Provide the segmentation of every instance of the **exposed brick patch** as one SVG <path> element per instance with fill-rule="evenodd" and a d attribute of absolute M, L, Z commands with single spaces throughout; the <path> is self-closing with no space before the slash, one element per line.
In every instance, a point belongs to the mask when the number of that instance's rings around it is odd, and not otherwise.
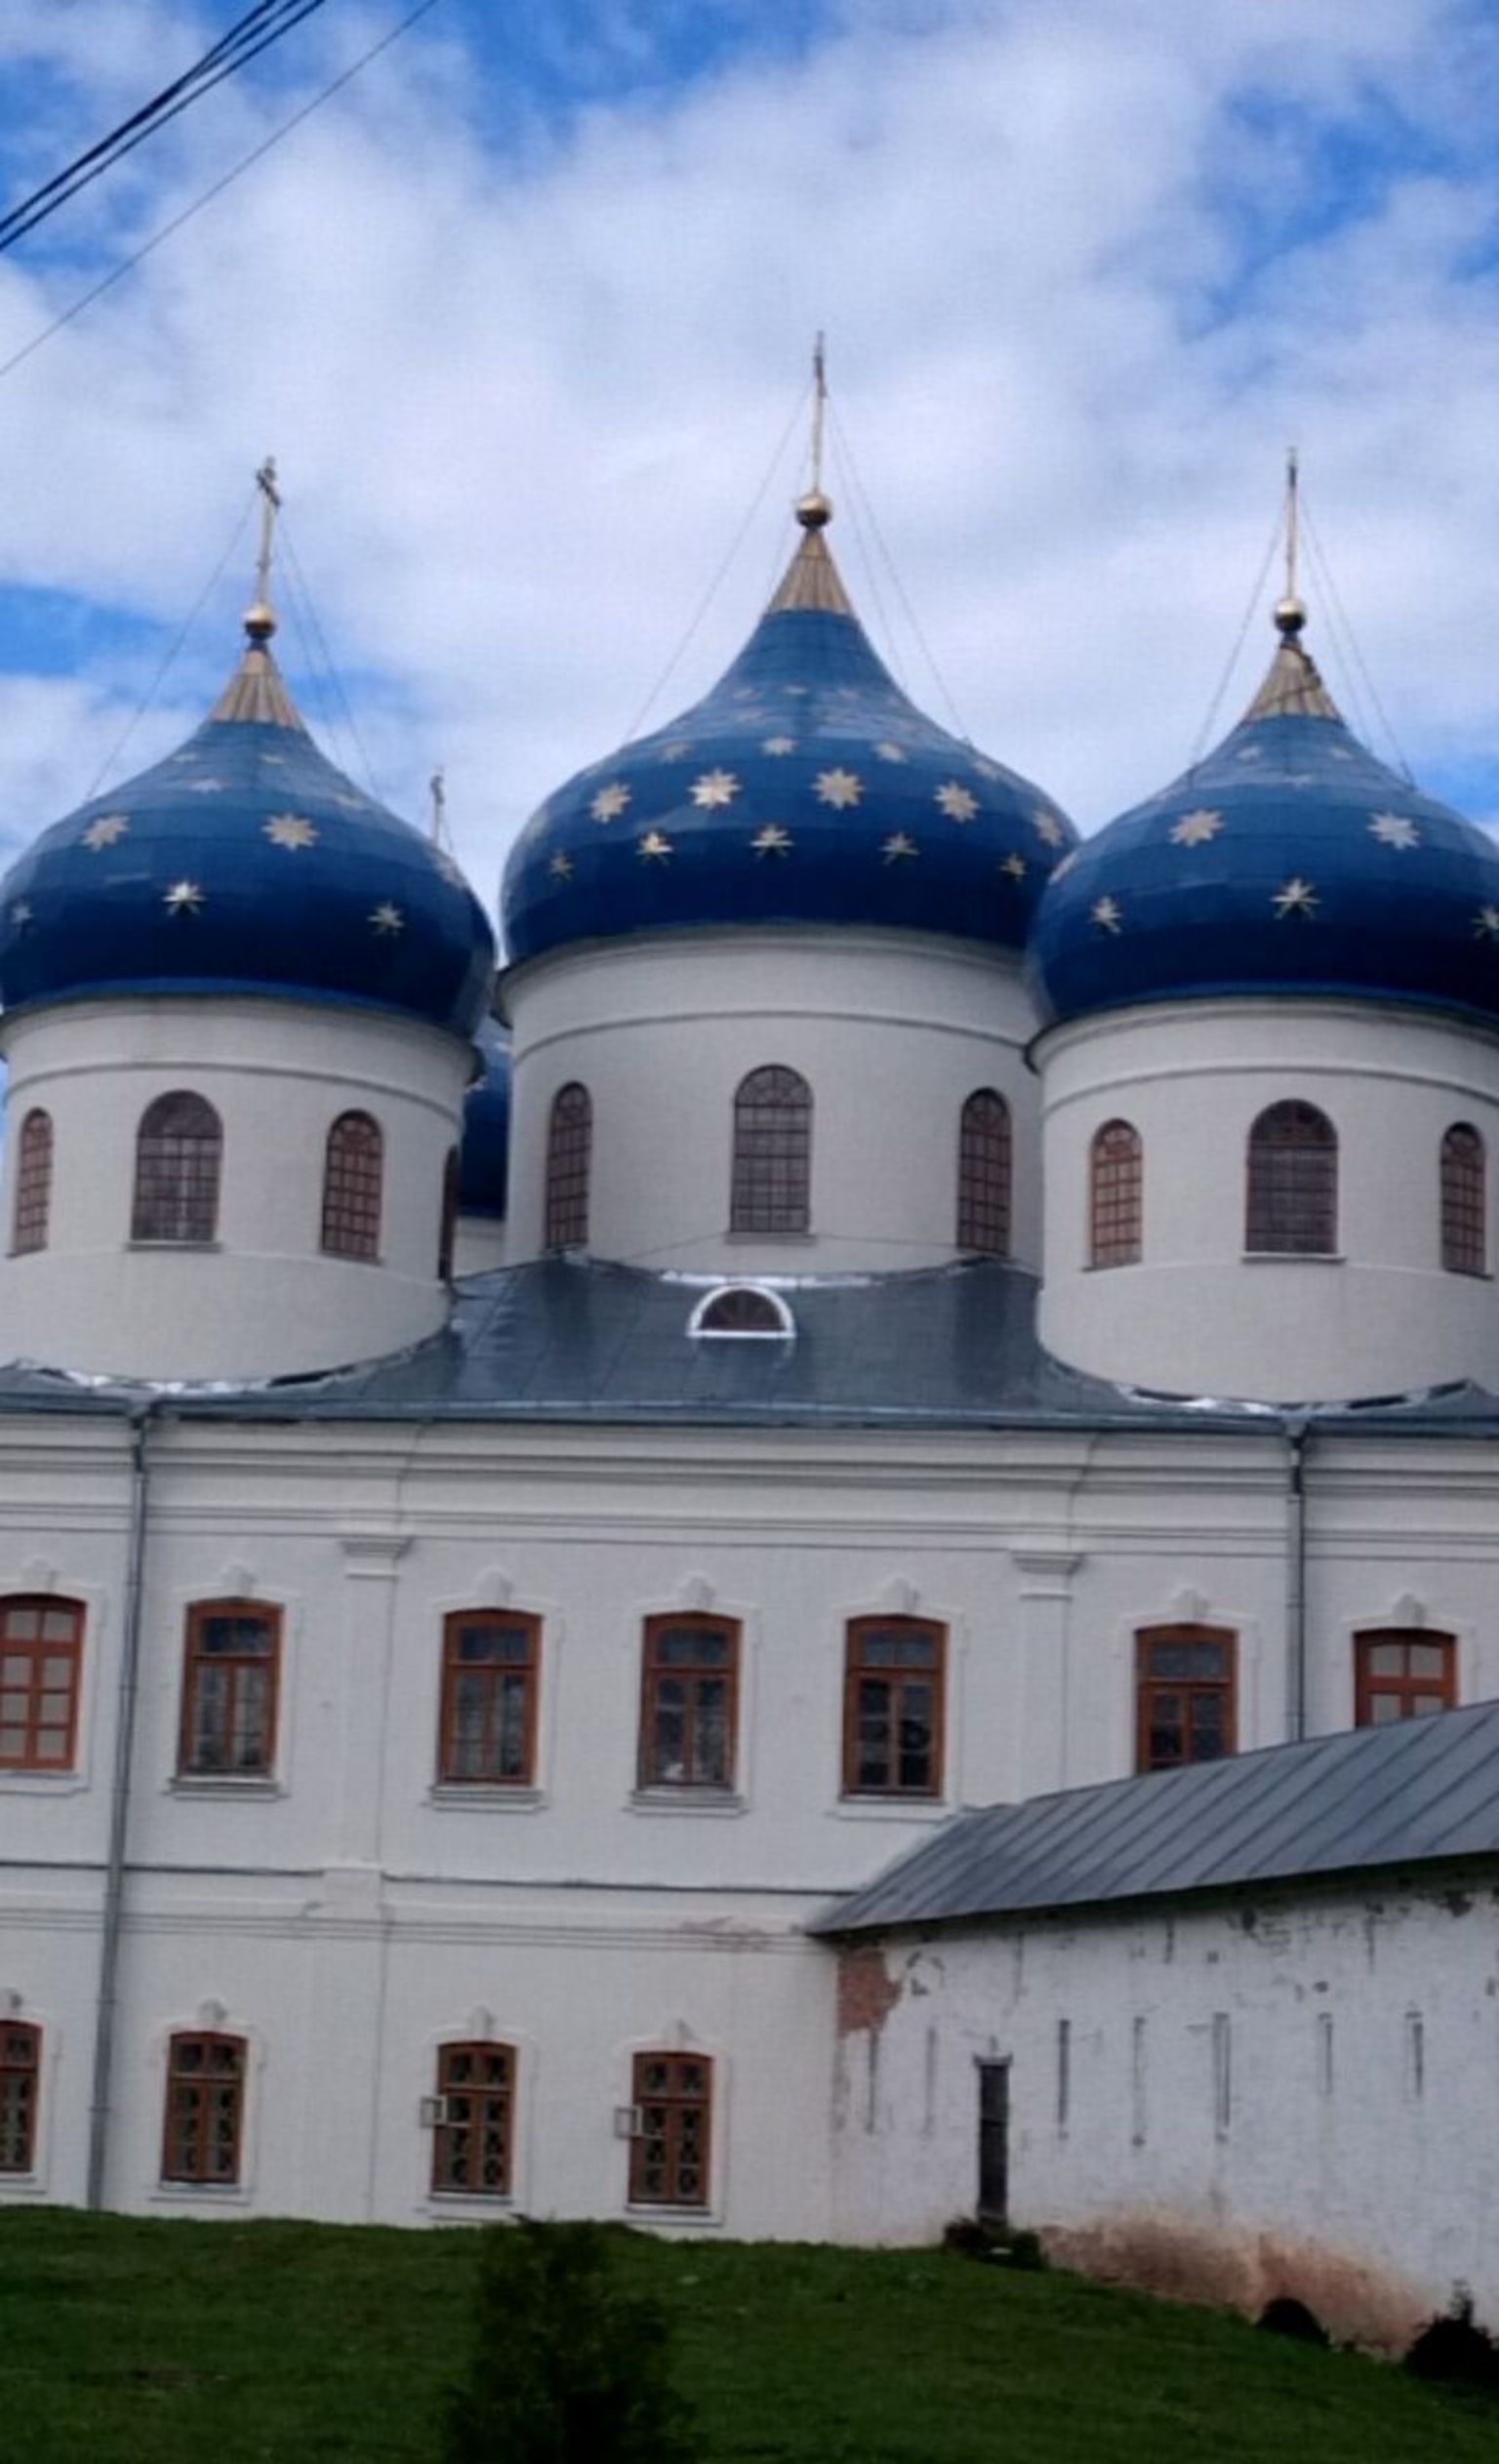
<path fill-rule="evenodd" d="M 840 1951 L 837 1975 L 837 2028 L 840 2038 L 866 2030 L 878 2035 L 890 2013 L 902 1998 L 903 1986 L 888 1975 L 882 1952 L 873 1946 Z"/>

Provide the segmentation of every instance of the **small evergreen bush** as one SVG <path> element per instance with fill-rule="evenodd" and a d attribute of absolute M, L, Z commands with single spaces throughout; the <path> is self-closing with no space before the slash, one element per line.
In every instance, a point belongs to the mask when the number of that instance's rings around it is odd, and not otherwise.
<path fill-rule="evenodd" d="M 615 2238 L 600 2224 L 522 2222 L 486 2232 L 475 2297 L 473 2341 L 467 2383 L 450 2391 L 444 2426 L 443 2464 L 695 2464 L 688 2408 L 670 2384 L 667 2316 L 653 2299 L 627 2290 L 620 2282 Z"/>
<path fill-rule="evenodd" d="M 1490 2334 L 1475 2321 L 1473 2295 L 1460 2289 L 1455 2295 L 1448 2312 L 1430 2321 L 1406 2352 L 1403 2366 L 1414 2375 L 1427 2379 L 1499 2394 L 1499 2348 Z"/>

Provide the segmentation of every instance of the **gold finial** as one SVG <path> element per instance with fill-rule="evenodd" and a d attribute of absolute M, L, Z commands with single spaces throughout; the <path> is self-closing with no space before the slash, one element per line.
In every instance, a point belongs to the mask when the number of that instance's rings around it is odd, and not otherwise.
<path fill-rule="evenodd" d="M 1284 529 L 1285 586 L 1283 594 L 1276 606 L 1274 620 L 1277 629 L 1287 640 L 1293 640 L 1304 629 L 1308 612 L 1297 590 L 1299 543 L 1298 456 L 1294 446 L 1287 449 Z"/>
<path fill-rule="evenodd" d="M 823 446 L 827 394 L 825 342 L 824 334 L 819 331 L 815 343 L 813 360 L 814 382 L 810 487 L 795 505 L 797 522 L 807 531 L 820 531 L 831 521 L 833 508 L 822 486 Z"/>
<path fill-rule="evenodd" d="M 256 483 L 261 495 L 261 535 L 256 566 L 256 590 L 254 602 L 244 616 L 245 629 L 253 644 L 263 645 L 275 631 L 277 619 L 269 602 L 269 579 L 272 556 L 275 513 L 280 509 L 281 501 L 276 484 L 276 469 L 273 457 L 268 456 L 256 474 Z"/>

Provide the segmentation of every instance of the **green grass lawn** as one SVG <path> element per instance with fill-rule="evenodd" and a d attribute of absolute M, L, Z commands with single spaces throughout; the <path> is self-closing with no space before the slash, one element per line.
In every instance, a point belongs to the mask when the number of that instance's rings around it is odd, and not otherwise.
<path fill-rule="evenodd" d="M 1436 2464 L 1499 2457 L 1499 2406 L 1429 2390 L 1385 2365 L 1287 2344 L 1218 2314 L 1114 2291 L 1059 2275 L 1021 2275 L 947 2254 L 664 2242 L 623 2240 L 620 2264 L 668 2305 L 676 2324 L 678 2380 L 699 2408 L 705 2459 L 784 2459 L 786 2464 L 1213 2464 L 1235 2457 L 1280 2464 Z M 32 2464 L 310 2464 L 312 2458 L 433 2460 L 441 2390 L 463 2367 L 476 2242 L 470 2233 L 113 2219 L 33 2208 L 0 2212 L 0 2433 L 5 2454 Z"/>

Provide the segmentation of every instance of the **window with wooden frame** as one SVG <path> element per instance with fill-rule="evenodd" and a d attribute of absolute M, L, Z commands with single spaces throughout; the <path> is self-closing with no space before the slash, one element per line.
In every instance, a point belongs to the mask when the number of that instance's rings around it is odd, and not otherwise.
<path fill-rule="evenodd" d="M 591 1099 L 585 1085 L 572 1081 L 559 1089 L 553 1099 L 548 1123 L 545 1202 L 546 1222 L 545 1246 L 550 1251 L 585 1247 L 587 1243 L 591 1144 Z"/>
<path fill-rule="evenodd" d="M 455 1272 L 457 1235 L 461 1194 L 461 1160 L 458 1148 L 450 1150 L 445 1159 L 441 1191 L 437 1267 L 437 1279 L 443 1283 L 451 1283 Z"/>
<path fill-rule="evenodd" d="M 671 1613 L 647 1618 L 644 1629 L 638 1787 L 730 1791 L 734 1781 L 740 1634 L 738 1622 L 705 1613 Z"/>
<path fill-rule="evenodd" d="M 1236 1636 L 1227 1630 L 1187 1624 L 1147 1629 L 1137 1634 L 1137 1727 L 1136 1769 L 1142 1771 L 1221 1758 L 1236 1752 Z"/>
<path fill-rule="evenodd" d="M 956 1246 L 961 1250 L 1007 1258 L 1010 1249 L 1012 1143 L 1010 1111 L 1004 1098 L 988 1087 L 971 1093 L 962 1106 L 959 1133 Z"/>
<path fill-rule="evenodd" d="M 1425 1629 L 1382 1629 L 1362 1631 L 1354 1636 L 1356 1682 L 1356 1725 L 1377 1725 L 1425 1716 L 1453 1708 L 1457 1702 L 1457 1646 L 1452 1635 Z"/>
<path fill-rule="evenodd" d="M 533 1615 L 497 1608 L 454 1611 L 444 1618 L 438 1776 L 444 1784 L 528 1787 L 534 1783 L 542 1621 Z"/>
<path fill-rule="evenodd" d="M 850 1622 L 846 1634 L 842 1787 L 844 1795 L 937 1798 L 942 1791 L 946 1632 L 941 1625 L 912 1617 L 866 1617 Z"/>
<path fill-rule="evenodd" d="M 1128 1122 L 1116 1118 L 1106 1123 L 1094 1134 L 1090 1150 L 1090 1213 L 1089 1265 L 1096 1270 L 1138 1263 L 1142 1253 L 1143 1186 L 1143 1145 L 1139 1132 Z"/>
<path fill-rule="evenodd" d="M 628 2197 L 630 2204 L 701 2209 L 709 2205 L 712 2061 L 699 2054 L 649 2052 L 635 2055 L 632 2067 L 633 2126 L 630 2151 Z"/>
<path fill-rule="evenodd" d="M 367 1112 L 352 1111 L 341 1114 L 330 1127 L 326 1144 L 320 1248 L 327 1254 L 359 1261 L 375 1261 L 379 1256 L 383 1193 L 384 1141 L 380 1125 Z"/>
<path fill-rule="evenodd" d="M 437 2121 L 433 2129 L 431 2188 L 432 2194 L 503 2198 L 510 2194 L 514 2103 L 515 2052 L 510 2044 L 494 2041 L 463 2041 L 444 2044 L 438 2048 L 436 2071 Z"/>
<path fill-rule="evenodd" d="M 48 1595 L 20 1596 L 0 1598 L 0 1771 L 66 1771 L 74 1764 L 80 1692 L 85 1610 L 80 1602 Z"/>
<path fill-rule="evenodd" d="M 1337 1249 L 1338 1144 L 1334 1126 L 1318 1109 L 1302 1101 L 1285 1101 L 1264 1110 L 1251 1126 L 1248 1139 L 1246 1188 L 1246 1251 L 1253 1255 L 1334 1255 Z"/>
<path fill-rule="evenodd" d="M 191 1244 L 212 1242 L 216 1238 L 223 1149 L 223 1129 L 215 1109 L 196 1093 L 180 1091 L 158 1097 L 146 1110 L 139 1126 L 131 1238 L 137 1241 Z"/>
<path fill-rule="evenodd" d="M 240 2180 L 248 2045 L 243 2038 L 213 2032 L 175 2033 L 169 2043 L 162 2164 L 163 2181 L 213 2187 L 234 2187 Z"/>
<path fill-rule="evenodd" d="M 734 1097 L 730 1229 L 733 1232 L 802 1233 L 810 1230 L 810 1192 L 812 1095 L 807 1081 L 789 1067 L 765 1066 L 746 1075 Z"/>
<path fill-rule="evenodd" d="M 16 1255 L 43 1250 L 48 1245 L 54 1145 L 53 1121 L 48 1111 L 33 1107 L 22 1118 L 18 1139 L 12 1248 Z"/>
<path fill-rule="evenodd" d="M 1440 1228 L 1442 1268 L 1447 1272 L 1482 1276 L 1487 1270 L 1486 1210 L 1486 1161 L 1484 1142 L 1479 1130 L 1467 1123 L 1455 1123 L 1445 1131 L 1440 1147 Z"/>
<path fill-rule="evenodd" d="M 0 2174 L 28 2175 L 35 2169 L 42 2040 L 40 2028 L 18 2020 L 0 2018 Z"/>
<path fill-rule="evenodd" d="M 281 1631 L 281 1610 L 257 1601 L 226 1599 L 194 1603 L 188 1610 L 179 1770 L 182 1776 L 265 1776 L 271 1772 L 274 1757 Z"/>

